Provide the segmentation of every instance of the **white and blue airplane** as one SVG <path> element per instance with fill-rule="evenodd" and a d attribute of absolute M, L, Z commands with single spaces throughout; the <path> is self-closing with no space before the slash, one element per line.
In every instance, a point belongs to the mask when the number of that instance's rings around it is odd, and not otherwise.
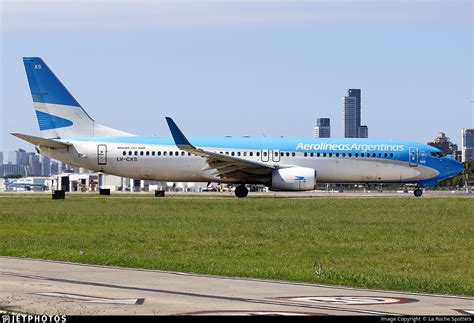
<path fill-rule="evenodd" d="M 8 190 L 12 188 L 22 188 L 28 191 L 33 190 L 47 190 L 49 185 L 37 183 L 21 182 L 17 181 L 19 180 L 8 180 L 4 183 L 7 189 Z"/>
<path fill-rule="evenodd" d="M 315 189 L 316 183 L 373 184 L 398 183 L 415 185 L 414 195 L 418 197 L 422 195 L 422 188 L 436 185 L 438 181 L 454 176 L 463 170 L 463 165 L 450 157 L 444 156 L 439 149 L 417 142 L 394 140 L 302 138 L 208 137 L 186 137 L 171 118 L 166 118 L 172 137 L 143 137 L 107 127 L 94 121 L 58 79 L 40 57 L 24 57 L 24 64 L 40 129 L 41 137 L 17 133 L 13 135 L 35 145 L 39 153 L 75 166 L 128 178 L 174 182 L 216 182 L 236 185 L 235 193 L 237 197 L 246 197 L 248 193 L 247 184 L 262 184 L 275 191 L 306 191 Z"/>

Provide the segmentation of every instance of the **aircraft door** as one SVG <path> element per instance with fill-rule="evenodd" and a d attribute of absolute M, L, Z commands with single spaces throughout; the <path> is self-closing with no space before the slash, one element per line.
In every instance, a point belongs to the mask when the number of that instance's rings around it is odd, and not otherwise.
<path fill-rule="evenodd" d="M 261 153 L 261 161 L 264 162 L 268 162 L 269 160 L 269 151 L 267 150 L 262 150 Z"/>
<path fill-rule="evenodd" d="M 97 146 L 97 153 L 98 165 L 106 165 L 107 163 L 107 146 L 103 144 L 101 144 Z"/>
<path fill-rule="evenodd" d="M 418 165 L 418 148 L 416 147 L 409 147 L 409 166 L 413 167 L 417 167 Z"/>
<path fill-rule="evenodd" d="M 273 150 L 272 153 L 272 158 L 273 162 L 279 162 L 280 160 L 280 151 L 278 150 Z"/>

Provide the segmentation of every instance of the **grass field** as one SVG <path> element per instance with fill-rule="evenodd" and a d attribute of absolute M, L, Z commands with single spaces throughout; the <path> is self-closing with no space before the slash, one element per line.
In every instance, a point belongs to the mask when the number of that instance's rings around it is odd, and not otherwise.
<path fill-rule="evenodd" d="M 0 197 L 0 255 L 42 258 L 87 263 L 214 274 L 219 275 L 287 280 L 397 290 L 474 296 L 474 199 L 460 198 L 311 198 L 221 198 L 190 196 L 155 198 L 150 196 L 74 197 L 54 201 L 47 197 L 18 197 L 8 195 Z"/>

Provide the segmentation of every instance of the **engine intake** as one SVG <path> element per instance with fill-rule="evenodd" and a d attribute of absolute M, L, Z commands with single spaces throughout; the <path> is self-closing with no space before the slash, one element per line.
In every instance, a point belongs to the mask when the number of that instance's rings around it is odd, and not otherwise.
<path fill-rule="evenodd" d="M 315 189 L 316 183 L 316 170 L 311 168 L 301 167 L 291 167 L 289 168 L 285 168 L 274 170 L 272 173 L 271 190 L 278 191 L 304 191 L 311 190 Z"/>

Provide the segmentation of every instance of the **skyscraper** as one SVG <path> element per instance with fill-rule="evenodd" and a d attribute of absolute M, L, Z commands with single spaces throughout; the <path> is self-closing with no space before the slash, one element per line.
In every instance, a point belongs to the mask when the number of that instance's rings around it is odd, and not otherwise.
<path fill-rule="evenodd" d="M 361 89 L 348 89 L 348 95 L 343 97 L 343 130 L 345 138 L 368 138 L 368 126 L 361 126 Z"/>
<path fill-rule="evenodd" d="M 316 127 L 314 127 L 314 136 L 317 138 L 329 138 L 331 137 L 330 118 L 318 118 Z"/>
<path fill-rule="evenodd" d="M 474 160 L 474 129 L 470 129 L 464 128 L 462 130 L 462 142 L 461 146 L 462 152 L 462 161 L 464 162 L 472 160 Z"/>

